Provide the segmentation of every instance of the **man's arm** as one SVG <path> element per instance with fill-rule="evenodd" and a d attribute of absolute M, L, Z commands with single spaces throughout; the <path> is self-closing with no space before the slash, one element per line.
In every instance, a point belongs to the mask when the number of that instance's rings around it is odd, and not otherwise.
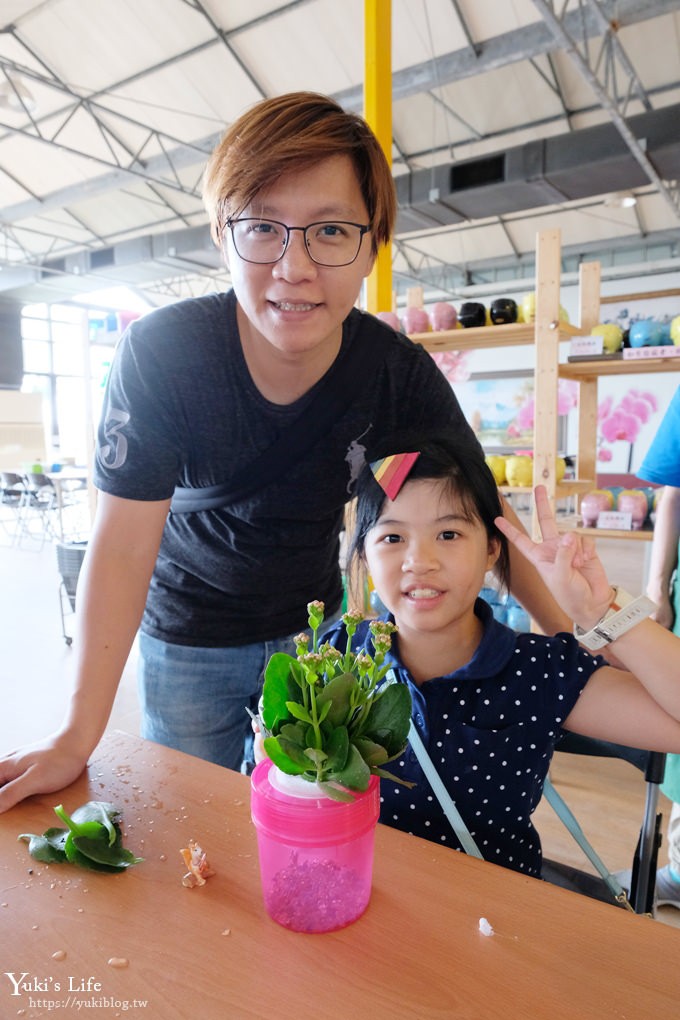
<path fill-rule="evenodd" d="M 60 789 L 77 778 L 104 732 L 124 667 L 140 622 L 169 506 L 169 501 L 146 502 L 127 500 L 102 493 L 98 496 L 97 515 L 79 579 L 76 604 L 75 663 L 74 689 L 65 719 L 57 731 L 35 744 L 14 750 L 0 759 L 0 811 L 6 810 L 30 794 L 51 792 Z"/>

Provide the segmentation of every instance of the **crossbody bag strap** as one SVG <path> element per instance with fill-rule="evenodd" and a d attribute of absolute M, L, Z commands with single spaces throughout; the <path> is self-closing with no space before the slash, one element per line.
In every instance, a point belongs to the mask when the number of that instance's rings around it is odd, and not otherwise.
<path fill-rule="evenodd" d="M 442 809 L 461 845 L 466 853 L 479 859 L 484 859 L 482 855 L 436 769 L 425 747 L 412 719 L 410 719 L 408 739 L 412 749 Z M 388 672 L 384 680 L 385 684 L 400 683 L 393 667 Z"/>
<path fill-rule="evenodd" d="M 409 731 L 409 741 L 419 763 L 439 803 L 464 850 L 468 855 L 483 859 L 482 855 L 438 773 L 418 733 L 412 719 Z"/>
<path fill-rule="evenodd" d="M 546 776 L 543 792 L 546 799 L 557 815 L 581 848 L 609 889 L 614 899 L 629 909 L 632 910 L 625 891 L 616 878 L 608 869 L 586 837 L 579 823 L 570 808 L 555 788 L 550 779 Z"/>
<path fill-rule="evenodd" d="M 361 339 L 355 337 L 352 349 L 339 365 L 336 371 L 325 379 L 307 406 L 293 422 L 287 426 L 271 446 L 265 449 L 227 482 L 205 487 L 176 487 L 170 509 L 174 514 L 219 508 L 249 495 L 286 474 L 295 463 L 302 459 L 342 416 L 363 389 L 375 384 L 374 375 L 386 356 L 390 338 L 389 330 L 381 323 L 366 314 L 361 326 Z"/>

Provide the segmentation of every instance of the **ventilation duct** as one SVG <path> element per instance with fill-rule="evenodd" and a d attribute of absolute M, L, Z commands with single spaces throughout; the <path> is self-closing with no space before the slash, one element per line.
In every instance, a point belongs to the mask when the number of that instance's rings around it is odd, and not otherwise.
<path fill-rule="evenodd" d="M 478 158 L 414 172 L 396 179 L 399 207 L 397 231 L 404 232 L 516 212 L 527 209 L 644 186 L 648 178 L 614 125 L 607 123 L 564 135 L 544 139 Z M 680 177 L 680 104 L 628 118 L 628 126 L 662 179 L 672 180 Z"/>

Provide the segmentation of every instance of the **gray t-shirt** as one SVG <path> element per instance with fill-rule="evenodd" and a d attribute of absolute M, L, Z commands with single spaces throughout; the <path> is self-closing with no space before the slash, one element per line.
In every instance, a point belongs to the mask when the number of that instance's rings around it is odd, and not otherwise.
<path fill-rule="evenodd" d="M 371 380 L 357 379 L 357 395 L 334 425 L 287 474 L 232 505 L 213 510 L 168 515 L 142 622 L 144 632 L 174 644 L 216 647 L 241 645 L 280 637 L 307 626 L 306 604 L 314 598 L 325 601 L 328 615 L 339 607 L 343 591 L 338 561 L 344 509 L 368 446 L 382 444 L 389 434 L 454 428 L 470 432 L 451 388 L 427 352 L 381 323 L 391 335 L 386 358 Z M 184 301 L 155 311 L 132 323 L 119 343 L 110 373 L 99 430 L 94 478 L 98 489 L 133 501 L 169 499 L 176 485 L 200 487 L 223 483 L 275 440 L 282 429 L 302 412 L 321 382 L 293 404 L 282 406 L 269 403 L 253 384 L 244 359 L 237 329 L 235 296 L 232 291 Z M 343 358 L 357 357 L 368 316 L 354 309 L 344 324 L 341 352 L 325 378 L 330 379 Z"/>

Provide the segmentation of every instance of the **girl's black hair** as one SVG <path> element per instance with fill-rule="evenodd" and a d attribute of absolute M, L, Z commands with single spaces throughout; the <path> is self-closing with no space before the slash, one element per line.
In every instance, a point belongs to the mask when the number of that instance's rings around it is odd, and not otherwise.
<path fill-rule="evenodd" d="M 508 540 L 495 526 L 495 518 L 503 515 L 503 507 L 494 476 L 485 461 L 483 450 L 476 440 L 451 434 L 441 434 L 420 439 L 408 435 L 400 444 L 393 439 L 388 448 L 367 451 L 367 461 L 360 473 L 356 485 L 356 514 L 354 530 L 349 546 L 348 559 L 350 563 L 363 559 L 366 536 L 379 518 L 387 497 L 373 475 L 370 463 L 395 453 L 420 451 L 420 455 L 410 470 L 406 481 L 441 479 L 446 483 L 447 491 L 456 496 L 469 520 L 478 520 L 484 527 L 489 538 L 499 542 L 499 554 L 496 566 L 496 572 L 501 585 L 509 591 L 510 575 Z"/>

